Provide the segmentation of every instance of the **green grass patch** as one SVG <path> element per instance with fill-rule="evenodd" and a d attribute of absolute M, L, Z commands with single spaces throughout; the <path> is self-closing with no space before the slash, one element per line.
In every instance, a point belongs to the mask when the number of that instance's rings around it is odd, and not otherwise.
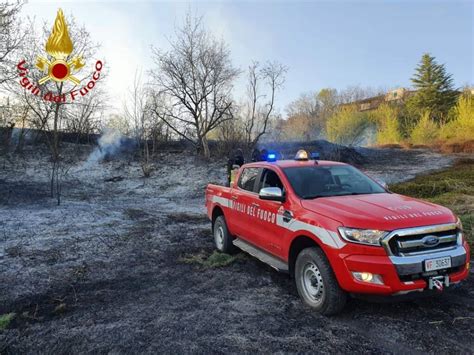
<path fill-rule="evenodd" d="M 240 254 L 234 255 L 225 254 L 216 250 L 210 255 L 203 251 L 196 254 L 190 254 L 186 255 L 179 260 L 182 262 L 188 264 L 196 264 L 203 267 L 208 268 L 215 268 L 224 267 L 229 265 L 241 257 Z"/>
<path fill-rule="evenodd" d="M 412 180 L 407 182 L 391 185 L 390 190 L 394 192 L 413 197 L 424 199 L 428 201 L 448 207 L 459 216 L 463 224 L 465 234 L 471 246 L 474 246 L 474 159 L 461 159 L 454 166 L 444 170 L 426 175 L 419 176 Z"/>
<path fill-rule="evenodd" d="M 13 319 L 15 318 L 16 314 L 14 313 L 9 313 L 1 315 L 0 316 L 0 330 L 5 330 Z"/>

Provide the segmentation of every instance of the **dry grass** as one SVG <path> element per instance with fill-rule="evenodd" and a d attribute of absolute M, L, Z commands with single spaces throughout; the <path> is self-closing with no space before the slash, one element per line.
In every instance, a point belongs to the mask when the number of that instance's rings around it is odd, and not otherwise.
<path fill-rule="evenodd" d="M 405 142 L 390 144 L 378 144 L 373 147 L 379 148 L 390 149 L 431 149 L 445 154 L 460 153 L 474 153 L 474 140 L 460 141 L 459 142 L 453 141 L 449 141 L 437 140 L 436 142 L 430 145 L 424 144 L 413 144 L 409 142 Z"/>
<path fill-rule="evenodd" d="M 401 144 L 396 143 L 392 143 L 390 144 L 379 144 L 375 145 L 375 147 L 385 149 L 406 149 L 407 147 Z"/>
<path fill-rule="evenodd" d="M 439 150 L 444 153 L 474 153 L 474 140 L 467 140 L 469 141 L 459 142 L 446 142 L 439 144 Z"/>
<path fill-rule="evenodd" d="M 241 258 L 241 254 L 233 255 L 226 254 L 215 250 L 210 255 L 204 251 L 200 251 L 199 253 L 195 254 L 190 254 L 186 255 L 180 259 L 181 262 L 189 264 L 195 264 L 207 268 L 217 268 L 227 266 L 229 265 L 238 259 Z"/>
<path fill-rule="evenodd" d="M 390 189 L 394 192 L 422 199 L 445 206 L 449 208 L 458 215 L 463 223 L 465 234 L 471 246 L 474 245 L 474 159 L 461 159 L 452 167 L 432 174 L 420 176 L 410 181 L 390 186 Z"/>

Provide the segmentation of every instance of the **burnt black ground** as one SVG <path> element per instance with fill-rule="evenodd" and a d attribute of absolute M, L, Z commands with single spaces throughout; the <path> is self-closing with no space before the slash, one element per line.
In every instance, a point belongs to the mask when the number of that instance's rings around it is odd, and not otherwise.
<path fill-rule="evenodd" d="M 22 178 L 14 168 L 1 177 L 4 186 L 12 186 L 9 201 L 3 200 L 0 211 L 0 243 L 2 253 L 0 267 L 0 314 L 14 312 L 18 315 L 5 331 L 0 331 L 0 352 L 8 354 L 27 353 L 222 353 L 263 352 L 372 353 L 472 353 L 474 348 L 472 336 L 474 316 L 474 284 L 472 277 L 460 287 L 436 296 L 407 302 L 379 303 L 351 299 L 343 314 L 329 318 L 311 312 L 300 303 L 292 279 L 245 255 L 226 267 L 209 269 L 179 261 L 184 255 L 213 252 L 213 244 L 209 223 L 199 208 L 203 203 L 201 185 L 219 175 L 223 169 L 219 163 L 209 167 L 198 162 L 185 161 L 192 168 L 188 173 L 202 175 L 202 180 L 175 190 L 171 187 L 176 181 L 164 181 L 163 174 L 170 167 L 176 171 L 182 168 L 162 157 L 153 180 L 143 187 L 137 171 L 121 168 L 120 172 L 128 181 L 101 184 L 103 175 L 96 173 L 87 184 L 79 174 L 66 185 L 63 206 L 56 207 L 44 197 L 36 183 L 31 175 L 25 188 L 38 189 L 29 199 L 23 194 L 14 202 L 16 186 Z M 117 173 L 117 165 L 101 166 L 106 177 Z M 86 224 L 83 217 L 85 207 L 94 217 Z M 184 199 L 180 198 L 183 191 L 192 197 Z M 97 229 L 104 222 L 108 228 Z"/>

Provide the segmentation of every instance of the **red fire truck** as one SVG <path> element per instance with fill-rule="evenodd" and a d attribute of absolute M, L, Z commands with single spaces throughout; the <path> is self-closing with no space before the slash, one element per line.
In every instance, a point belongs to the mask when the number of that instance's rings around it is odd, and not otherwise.
<path fill-rule="evenodd" d="M 335 314 L 342 310 L 349 294 L 397 295 L 426 290 L 440 290 L 468 278 L 470 254 L 459 219 L 447 208 L 427 202 L 393 193 L 351 165 L 338 162 L 311 159 L 306 151 L 299 151 L 294 160 L 275 160 L 276 154 L 268 154 L 267 161 L 243 164 L 230 187 L 208 184 L 206 191 L 206 205 L 217 249 L 226 253 L 232 253 L 238 248 L 256 257 L 279 271 L 287 272 L 294 278 L 299 295 L 306 305 L 325 315 Z"/>

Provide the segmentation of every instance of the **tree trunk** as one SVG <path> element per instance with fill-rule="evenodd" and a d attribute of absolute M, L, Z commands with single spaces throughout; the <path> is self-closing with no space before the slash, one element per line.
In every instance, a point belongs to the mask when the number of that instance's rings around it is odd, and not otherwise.
<path fill-rule="evenodd" d="M 54 198 L 54 186 L 55 182 L 56 168 L 56 162 L 54 159 L 52 162 L 51 176 L 50 185 L 50 190 L 51 198 Z"/>
<path fill-rule="evenodd" d="M 208 159 L 210 158 L 210 153 L 208 141 L 206 136 L 204 135 L 201 139 L 202 153 L 205 158 Z"/>
<path fill-rule="evenodd" d="M 51 183 L 51 196 L 53 199 L 54 195 L 55 180 L 57 179 L 57 174 L 59 155 L 59 151 L 58 153 L 59 147 L 58 127 L 59 109 L 59 104 L 56 104 L 53 126 L 53 134 L 51 150 L 51 156 L 53 167 L 52 166 Z"/>
<path fill-rule="evenodd" d="M 61 188 L 60 169 L 60 161 L 57 162 L 56 173 L 56 186 L 57 202 L 58 207 L 61 203 Z"/>
<path fill-rule="evenodd" d="M 51 150 L 52 159 L 53 167 L 51 177 L 51 197 L 54 198 L 54 188 L 56 184 L 56 189 L 58 205 L 60 204 L 60 176 L 59 167 L 60 163 L 59 144 L 60 146 L 59 137 L 59 118 L 61 102 L 57 102 L 55 105 L 54 117 L 53 128 L 53 136 Z M 61 83 L 58 91 L 58 95 L 62 95 L 62 90 L 63 84 Z"/>
<path fill-rule="evenodd" d="M 147 166 L 149 163 L 149 152 L 148 141 L 146 138 L 144 141 L 144 161 Z"/>

